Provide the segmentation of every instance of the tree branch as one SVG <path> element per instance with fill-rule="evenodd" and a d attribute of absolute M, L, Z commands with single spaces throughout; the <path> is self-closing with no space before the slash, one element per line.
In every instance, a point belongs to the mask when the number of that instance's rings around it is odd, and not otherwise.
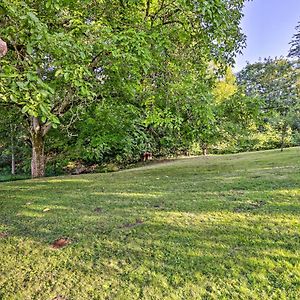
<path fill-rule="evenodd" d="M 126 8 L 123 0 L 119 0 L 120 3 L 123 9 L 125 9 Z"/>
<path fill-rule="evenodd" d="M 151 0 L 147 0 L 146 5 L 146 9 L 145 18 L 146 20 L 149 16 L 150 8 L 150 4 Z"/>
<path fill-rule="evenodd" d="M 32 117 L 32 127 L 31 127 L 33 132 L 36 134 L 40 131 L 41 128 L 39 120 L 37 117 Z"/>
<path fill-rule="evenodd" d="M 45 136 L 51 128 L 52 126 L 52 124 L 50 123 L 45 124 L 42 128 L 42 135 Z"/>
<path fill-rule="evenodd" d="M 170 21 L 165 21 L 161 24 L 164 25 L 171 24 L 175 24 L 176 23 L 181 25 L 184 26 L 184 23 L 178 20 L 168 20 Z"/>

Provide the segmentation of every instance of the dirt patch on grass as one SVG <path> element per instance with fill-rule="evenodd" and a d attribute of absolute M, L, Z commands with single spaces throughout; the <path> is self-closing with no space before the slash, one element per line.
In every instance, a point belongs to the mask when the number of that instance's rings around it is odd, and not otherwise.
<path fill-rule="evenodd" d="M 53 249 L 59 249 L 64 247 L 70 244 L 71 242 L 72 241 L 68 238 L 62 238 L 55 240 L 51 245 Z"/>
<path fill-rule="evenodd" d="M 0 232 L 0 238 L 5 238 L 9 236 L 9 234 L 5 232 Z"/>

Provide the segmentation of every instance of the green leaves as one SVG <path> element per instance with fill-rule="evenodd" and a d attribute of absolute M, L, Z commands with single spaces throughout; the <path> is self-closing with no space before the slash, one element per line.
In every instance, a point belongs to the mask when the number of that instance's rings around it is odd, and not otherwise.
<path fill-rule="evenodd" d="M 281 136 L 281 147 L 283 147 L 285 140 L 289 133 L 289 126 L 293 128 L 293 135 L 300 131 L 295 125 L 299 119 L 299 110 L 296 108 L 299 107 L 299 70 L 295 61 L 290 61 L 284 58 L 272 59 L 268 58 L 261 62 L 253 64 L 248 64 L 238 75 L 238 82 L 244 86 L 246 93 L 250 96 L 260 97 L 261 101 L 261 106 L 260 104 L 261 113 L 264 117 L 264 121 L 261 126 L 266 127 L 270 124 L 273 130 L 276 130 Z"/>
<path fill-rule="evenodd" d="M 215 73 L 209 70 L 213 61 L 219 66 L 230 63 L 235 52 L 241 48 L 243 41 L 238 25 L 240 20 L 242 0 L 223 0 L 198 2 L 181 0 L 119 1 L 83 1 L 49 0 L 15 1 L 3 0 L 0 5 L 3 10 L 4 25 L 1 29 L 1 33 L 12 45 L 10 52 L 1 62 L 0 100 L 19 108 L 27 121 L 35 117 L 45 133 L 51 126 L 55 128 L 64 117 L 72 122 L 87 112 L 92 104 L 110 100 L 115 106 L 129 104 L 137 108 L 140 115 L 138 130 L 118 144 L 125 148 L 127 144 L 134 143 L 144 131 L 146 126 L 160 130 L 161 135 L 170 133 L 172 139 L 185 135 L 190 142 L 213 131 L 214 116 L 209 103 L 211 86 Z M 143 107 L 148 98 L 153 100 L 152 107 Z M 184 124 L 185 120 L 193 128 L 191 136 L 188 128 Z M 107 135 L 112 142 L 116 140 L 113 132 Z M 112 116 L 110 121 L 116 120 L 120 121 L 120 117 Z M 91 156 L 97 157 L 92 146 Z M 108 143 L 103 139 L 103 150 Z M 32 122 L 23 122 L 27 126 Z M 95 139 L 99 147 L 99 140 Z"/>
<path fill-rule="evenodd" d="M 38 25 L 39 24 L 40 24 L 39 20 L 36 15 L 32 12 L 31 11 L 27 13 L 27 14 L 34 23 Z"/>
<path fill-rule="evenodd" d="M 26 46 L 27 53 L 31 55 L 33 52 L 33 50 L 32 45 L 28 44 Z"/>

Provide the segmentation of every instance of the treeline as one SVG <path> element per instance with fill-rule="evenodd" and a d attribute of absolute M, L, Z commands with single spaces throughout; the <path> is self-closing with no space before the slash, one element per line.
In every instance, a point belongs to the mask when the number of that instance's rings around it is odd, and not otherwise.
<path fill-rule="evenodd" d="M 245 36 L 240 32 L 239 26 L 244 0 L 200 1 L 169 1 L 165 0 L 125 1 L 67 1 L 59 0 L 14 2 L 3 0 L 0 5 L 0 36 L 7 44 L 8 51 L 0 60 L 0 108 L 1 112 L 0 129 L 0 168 L 30 174 L 34 177 L 71 172 L 109 171 L 140 160 L 143 153 L 150 152 L 156 157 L 193 154 L 222 153 L 290 146 L 299 144 L 299 69 L 296 62 L 300 57 L 294 46 L 290 58 L 270 59 L 248 66 L 235 77 L 229 66 L 233 64 L 235 55 L 244 47 Z"/>

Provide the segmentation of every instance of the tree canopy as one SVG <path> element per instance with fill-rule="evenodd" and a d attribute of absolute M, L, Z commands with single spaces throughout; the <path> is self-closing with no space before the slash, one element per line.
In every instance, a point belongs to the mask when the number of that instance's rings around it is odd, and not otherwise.
<path fill-rule="evenodd" d="M 24 118 L 23 126 L 27 130 L 32 147 L 32 177 L 44 176 L 44 139 L 49 130 L 61 124 L 65 114 L 72 115 L 71 120 L 76 119 L 90 104 L 113 100 L 116 103 L 130 103 L 135 106 L 148 105 L 151 98 L 156 100 L 150 105 L 159 109 L 162 100 L 175 104 L 188 78 L 193 78 L 192 85 L 194 89 L 204 85 L 196 81 L 209 85 L 213 77 L 229 64 L 233 63 L 235 54 L 242 48 L 245 38 L 240 29 L 239 24 L 244 0 L 194 1 L 179 0 L 111 1 L 66 1 L 62 0 L 34 1 L 3 0 L 0 5 L 0 35 L 7 43 L 9 52 L 1 60 L 0 74 L 1 78 L 0 87 L 1 105 L 12 107 Z M 172 108 L 166 105 L 164 109 L 171 112 Z M 181 95 L 183 102 L 188 95 Z M 212 64 L 219 68 L 211 68 Z"/>
<path fill-rule="evenodd" d="M 265 118 L 269 119 L 269 121 L 275 123 L 278 129 L 281 133 L 281 147 L 283 150 L 285 136 L 287 135 L 287 131 L 293 124 L 298 117 L 300 104 L 299 91 L 299 71 L 296 63 L 285 58 L 278 58 L 274 59 L 268 58 L 263 61 L 252 64 L 248 64 L 237 76 L 239 84 L 243 85 L 246 93 L 250 96 L 258 97 L 264 101 L 261 108 L 265 114 Z"/>

